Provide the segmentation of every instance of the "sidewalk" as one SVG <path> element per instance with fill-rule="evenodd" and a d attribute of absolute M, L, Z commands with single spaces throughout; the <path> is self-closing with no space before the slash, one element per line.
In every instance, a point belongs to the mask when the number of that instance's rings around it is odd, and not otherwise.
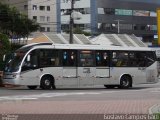
<path fill-rule="evenodd" d="M 24 101 L 26 100 L 18 101 L 9 101 L 1 102 L 0 105 L 0 114 L 6 113 L 9 114 L 7 113 L 15 114 L 13 113 L 20 114 L 149 114 L 149 110 L 151 107 L 152 106 L 159 103 L 159 100 L 155 100 L 152 99 L 148 100 L 116 100 L 96 101 L 52 101 L 45 101 L 47 100 L 39 101 L 34 101 L 36 100 L 30 101 Z"/>

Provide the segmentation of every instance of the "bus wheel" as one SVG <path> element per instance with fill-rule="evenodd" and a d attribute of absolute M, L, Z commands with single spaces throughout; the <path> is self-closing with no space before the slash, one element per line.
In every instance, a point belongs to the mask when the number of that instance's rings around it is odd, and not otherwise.
<path fill-rule="evenodd" d="M 30 89 L 33 90 L 37 88 L 37 86 L 26 86 Z"/>
<path fill-rule="evenodd" d="M 52 81 L 53 81 L 51 77 L 47 76 L 43 76 L 45 77 L 42 77 L 40 87 L 43 89 L 51 89 L 52 85 Z"/>
<path fill-rule="evenodd" d="M 56 88 L 56 87 L 53 83 L 52 85 L 52 89 L 55 90 Z"/>
<path fill-rule="evenodd" d="M 132 86 L 132 78 L 130 76 L 126 75 L 125 75 L 121 77 L 120 82 L 120 88 L 126 89 Z"/>

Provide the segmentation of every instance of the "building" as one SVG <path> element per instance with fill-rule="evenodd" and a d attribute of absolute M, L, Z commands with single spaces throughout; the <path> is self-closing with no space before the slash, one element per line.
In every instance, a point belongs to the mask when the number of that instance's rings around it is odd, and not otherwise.
<path fill-rule="evenodd" d="M 74 20 L 74 27 L 79 27 L 86 30 L 90 30 L 91 17 L 90 8 L 91 4 L 90 6 L 90 0 L 75 0 L 74 5 L 74 10 L 80 12 L 82 14 L 81 19 L 77 20 Z M 57 14 L 60 18 L 58 22 L 59 23 L 61 23 L 61 26 L 62 31 L 68 30 L 69 28 L 70 17 L 71 9 L 71 4 L 70 0 L 59 0 L 62 1 L 58 4 L 60 8 L 60 10 Z M 59 29 L 60 27 L 60 26 L 58 27 Z"/>
<path fill-rule="evenodd" d="M 6 3 L 17 8 L 20 12 L 26 14 L 28 17 L 29 18 L 34 20 L 38 22 L 36 23 L 39 23 L 41 27 L 40 26 L 40 31 L 43 32 L 57 32 L 57 25 L 56 8 L 56 0 L 4 0 L 5 2 Z"/>
<path fill-rule="evenodd" d="M 144 41 L 148 41 L 153 40 L 155 34 L 156 36 L 157 32 L 157 17 L 156 10 L 160 5 L 160 1 L 158 0 L 75 0 L 74 8 L 76 9 L 73 9 L 82 13 L 82 19 L 78 20 L 75 21 L 75 27 L 78 26 L 84 29 L 84 30 L 88 30 L 89 29 L 92 33 L 93 34 L 98 34 L 103 33 L 107 34 L 110 33 L 110 34 L 114 33 L 125 34 L 123 33 L 130 34 L 134 34 L 139 37 L 141 37 Z M 61 12 L 58 12 L 59 18 L 59 19 L 58 23 L 59 29 L 61 24 L 61 29 L 64 30 L 69 28 L 69 19 L 70 9 L 71 7 L 70 0 L 61 0 L 61 5 L 59 5 Z"/>

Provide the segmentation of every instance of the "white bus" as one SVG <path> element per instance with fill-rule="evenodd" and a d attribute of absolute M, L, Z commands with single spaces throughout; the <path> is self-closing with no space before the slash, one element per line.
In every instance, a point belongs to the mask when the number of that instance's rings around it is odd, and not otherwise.
<path fill-rule="evenodd" d="M 123 47 L 113 47 L 98 45 L 88 45 L 66 44 L 58 44 L 44 43 L 35 44 L 27 45 L 19 49 L 13 54 L 11 58 L 6 65 L 4 73 L 3 83 L 11 85 L 24 85 L 31 89 L 35 89 L 39 87 L 43 89 L 60 88 L 71 88 L 91 86 L 103 85 L 107 88 L 119 87 L 122 88 L 130 88 L 133 84 L 154 83 L 158 82 L 157 65 L 156 57 L 155 52 L 149 48 Z"/>

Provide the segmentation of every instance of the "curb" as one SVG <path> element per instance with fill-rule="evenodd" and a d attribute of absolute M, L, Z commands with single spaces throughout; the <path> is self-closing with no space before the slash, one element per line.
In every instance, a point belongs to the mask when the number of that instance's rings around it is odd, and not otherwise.
<path fill-rule="evenodd" d="M 160 113 L 160 104 L 157 104 L 153 105 L 153 106 L 149 108 L 149 114 L 151 114 Z"/>

